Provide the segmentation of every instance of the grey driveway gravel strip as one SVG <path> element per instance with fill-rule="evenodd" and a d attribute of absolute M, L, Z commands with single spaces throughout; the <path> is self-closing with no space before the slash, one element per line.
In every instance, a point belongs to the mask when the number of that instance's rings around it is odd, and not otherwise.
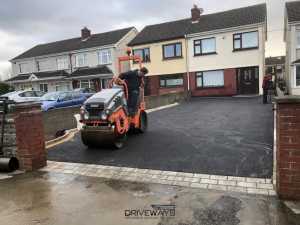
<path fill-rule="evenodd" d="M 91 164 L 70 163 L 60 162 L 48 161 L 48 166 L 40 170 L 42 171 L 68 174 L 79 175 L 120 180 L 127 181 L 147 183 L 153 183 L 196 188 L 216 190 L 235 192 L 239 192 L 251 194 L 274 196 L 276 193 L 270 179 L 258 178 L 253 179 L 224 176 L 219 176 L 203 174 L 184 173 L 168 171 L 151 170 L 151 172 L 147 173 L 143 169 L 120 167 L 91 165 Z M 242 180 L 244 181 L 237 181 Z"/>

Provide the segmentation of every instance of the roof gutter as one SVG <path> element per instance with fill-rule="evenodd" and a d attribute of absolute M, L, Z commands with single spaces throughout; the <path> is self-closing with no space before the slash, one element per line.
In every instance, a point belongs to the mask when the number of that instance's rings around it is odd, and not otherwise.
<path fill-rule="evenodd" d="M 45 78 L 39 79 L 40 78 L 32 80 L 30 79 L 23 80 L 17 81 L 19 80 L 13 81 L 6 81 L 13 84 L 23 83 L 32 82 L 48 81 L 62 79 L 66 77 L 64 76 L 58 76 L 56 77 L 49 78 Z"/>
<path fill-rule="evenodd" d="M 104 78 L 110 78 L 114 75 L 112 73 L 110 74 L 97 74 L 93 75 L 79 76 L 71 76 L 64 79 L 67 80 L 80 79 L 95 78 L 101 78 L 99 77 Z"/>
<path fill-rule="evenodd" d="M 97 46 L 99 47 L 86 48 L 75 50 L 68 51 L 55 53 L 51 54 L 47 54 L 43 55 L 35 56 L 27 58 L 12 59 L 8 61 L 12 63 L 16 62 L 28 60 L 28 61 L 36 59 L 43 59 L 47 58 L 63 56 L 71 54 L 82 53 L 83 53 L 95 50 L 100 50 L 104 49 L 111 48 L 115 47 L 115 44 L 110 44 L 112 45 Z"/>

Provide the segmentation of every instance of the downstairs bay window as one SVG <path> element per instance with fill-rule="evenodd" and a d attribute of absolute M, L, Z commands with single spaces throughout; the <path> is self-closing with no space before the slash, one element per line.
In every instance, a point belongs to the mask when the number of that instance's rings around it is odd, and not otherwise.
<path fill-rule="evenodd" d="M 218 71 L 213 71 L 197 72 L 196 75 L 196 84 L 197 88 L 209 88 L 220 87 L 224 87 L 224 71 L 222 70 L 216 70 Z"/>

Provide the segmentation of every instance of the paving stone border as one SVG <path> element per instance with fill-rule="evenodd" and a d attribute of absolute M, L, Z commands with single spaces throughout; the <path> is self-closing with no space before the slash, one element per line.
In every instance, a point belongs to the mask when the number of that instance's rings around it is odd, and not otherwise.
<path fill-rule="evenodd" d="M 48 166 L 40 170 L 43 171 L 70 174 L 112 179 L 135 182 L 151 183 L 171 185 L 186 187 L 217 190 L 235 192 L 272 196 L 277 196 L 271 179 L 252 178 L 228 176 L 222 176 L 203 174 L 186 173 L 180 172 L 165 171 L 146 169 L 142 169 L 123 167 L 119 167 L 99 165 L 60 162 L 48 161 Z"/>

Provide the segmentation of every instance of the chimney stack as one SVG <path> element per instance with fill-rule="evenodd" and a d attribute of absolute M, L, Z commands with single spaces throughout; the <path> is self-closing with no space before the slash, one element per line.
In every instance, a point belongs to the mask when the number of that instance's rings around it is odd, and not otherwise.
<path fill-rule="evenodd" d="M 81 31 L 81 39 L 84 40 L 88 39 L 91 35 L 91 31 L 86 27 L 84 27 Z"/>
<path fill-rule="evenodd" d="M 198 8 L 198 7 L 195 3 L 194 6 L 191 10 L 191 14 L 192 22 L 199 22 L 201 14 L 203 13 L 203 9 L 202 8 Z"/>

